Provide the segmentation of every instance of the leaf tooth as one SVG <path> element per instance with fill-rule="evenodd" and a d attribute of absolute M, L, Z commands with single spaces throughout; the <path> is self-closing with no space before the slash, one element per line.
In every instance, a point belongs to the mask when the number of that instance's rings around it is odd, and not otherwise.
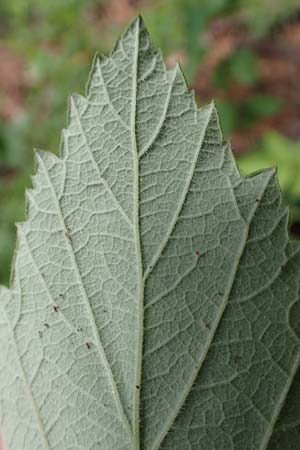
<path fill-rule="evenodd" d="M 61 160 L 58 156 L 51 152 L 39 149 L 36 149 L 35 153 L 35 157 L 37 164 L 38 170 L 40 167 L 40 163 L 46 164 L 50 164 L 50 165 L 59 163 Z"/>
<path fill-rule="evenodd" d="M 209 103 L 199 108 L 197 112 L 198 120 L 201 124 L 206 121 L 207 114 L 211 114 L 210 115 L 209 129 L 206 129 L 205 138 L 207 140 L 207 144 L 212 145 L 212 143 L 215 148 L 214 152 L 216 151 L 219 153 L 222 148 L 223 137 L 220 125 L 219 117 L 214 100 Z M 213 141 L 208 137 L 213 136 Z"/>
<path fill-rule="evenodd" d="M 173 70 L 175 73 L 175 78 L 179 81 L 181 81 L 184 86 L 187 91 L 188 89 L 187 81 L 183 72 L 179 61 L 177 61 L 175 65 Z"/>
<path fill-rule="evenodd" d="M 81 95 L 77 93 L 73 93 L 70 97 L 69 105 L 70 119 L 72 121 L 72 117 L 79 113 L 80 117 L 86 110 L 88 106 L 89 103 L 87 99 Z"/>
<path fill-rule="evenodd" d="M 229 142 L 225 142 L 223 145 L 223 149 L 224 155 L 220 169 L 227 173 L 229 177 L 231 183 L 234 188 L 241 180 L 241 176 L 239 170 L 232 152 L 231 146 Z"/>

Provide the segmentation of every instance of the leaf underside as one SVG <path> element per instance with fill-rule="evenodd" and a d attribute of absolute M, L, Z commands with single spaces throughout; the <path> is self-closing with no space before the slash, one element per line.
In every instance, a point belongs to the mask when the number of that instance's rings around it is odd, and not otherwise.
<path fill-rule="evenodd" d="M 282 207 L 276 174 L 272 169 L 243 179 L 238 172 L 228 144 L 223 143 L 216 110 L 213 104 L 198 109 L 179 67 L 167 71 L 160 54 L 153 47 L 142 20 L 139 16 L 122 35 L 110 57 L 96 56 L 85 98 L 75 95 L 69 100 L 69 125 L 63 132 L 60 156 L 45 152 L 36 152 L 37 171 L 33 178 L 33 189 L 26 191 L 28 220 L 18 226 L 18 241 L 10 290 L 2 287 L 0 306 L 0 391 L 1 425 L 7 450 L 295 450 L 300 448 L 299 297 L 300 246 L 287 240 L 287 211 Z"/>

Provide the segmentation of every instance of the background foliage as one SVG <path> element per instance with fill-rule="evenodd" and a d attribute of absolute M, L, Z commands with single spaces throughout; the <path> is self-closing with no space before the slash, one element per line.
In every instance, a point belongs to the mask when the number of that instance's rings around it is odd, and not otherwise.
<path fill-rule="evenodd" d="M 14 222 L 24 220 L 24 187 L 31 185 L 29 176 L 33 169 L 33 147 L 58 151 L 61 131 L 66 122 L 67 95 L 75 91 L 82 93 L 94 53 L 98 51 L 108 52 L 117 36 L 131 18 L 141 12 L 157 46 L 161 47 L 170 66 L 179 60 L 186 74 L 188 82 L 195 90 L 199 103 L 204 103 L 215 97 L 217 102 L 225 138 L 231 137 L 242 170 L 247 173 L 269 166 L 277 165 L 285 200 L 291 207 L 292 232 L 297 236 L 300 217 L 300 102 L 295 92 L 299 91 L 300 56 L 300 8 L 297 0 L 254 0 L 250 2 L 242 0 L 53 0 L 48 3 L 43 0 L 0 2 L 0 263 L 0 282 L 7 284 L 15 239 Z"/>

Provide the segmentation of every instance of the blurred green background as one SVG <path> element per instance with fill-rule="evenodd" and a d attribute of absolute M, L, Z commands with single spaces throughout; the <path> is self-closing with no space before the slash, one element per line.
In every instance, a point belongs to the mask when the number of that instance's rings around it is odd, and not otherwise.
<path fill-rule="evenodd" d="M 271 166 L 277 166 L 285 203 L 291 207 L 291 233 L 298 238 L 300 234 L 300 92 L 299 86 L 300 62 L 300 4 L 296 0 L 133 0 L 17 0 L 10 1 L 0 0 L 0 283 L 8 283 L 12 254 L 15 243 L 15 223 L 24 219 L 24 189 L 31 184 L 29 176 L 33 170 L 33 147 L 58 152 L 60 133 L 66 122 L 67 95 L 75 91 L 83 93 L 94 53 L 99 50 L 108 54 L 120 32 L 138 12 L 142 14 L 156 45 L 162 48 L 167 63 L 170 67 L 179 59 L 185 72 L 189 85 L 194 89 L 200 105 L 215 97 L 220 114 L 224 137 L 230 138 L 243 174 Z"/>

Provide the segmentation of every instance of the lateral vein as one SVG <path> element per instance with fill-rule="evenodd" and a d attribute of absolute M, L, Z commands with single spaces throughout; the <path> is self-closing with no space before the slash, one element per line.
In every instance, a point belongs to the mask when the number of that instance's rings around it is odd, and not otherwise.
<path fill-rule="evenodd" d="M 198 366 L 186 388 L 182 393 L 181 397 L 169 420 L 166 424 L 161 433 L 154 442 L 154 443 L 150 450 L 159 450 L 160 446 L 164 440 L 166 436 L 176 419 L 187 398 L 194 383 L 201 370 L 206 359 L 207 355 L 220 324 L 228 302 L 236 276 L 246 245 L 251 224 L 260 202 L 255 202 L 250 215 L 248 224 L 245 228 L 244 235 L 240 245 L 239 254 L 233 269 L 222 303 L 219 308 L 219 310 L 210 334 L 207 340 L 201 357 L 199 361 Z M 269 182 L 269 177 L 268 177 L 264 186 L 263 193 L 266 189 Z"/>
<path fill-rule="evenodd" d="M 123 424 L 129 435 L 132 441 L 132 432 L 124 411 L 115 381 L 110 367 L 108 361 L 105 351 L 101 342 L 92 308 L 85 288 L 81 276 L 73 248 L 70 240 L 67 237 L 65 240 L 68 251 L 73 265 L 76 278 L 84 299 L 92 328 L 97 348 L 101 357 L 111 385 L 113 395 Z M 65 237 L 67 233 L 67 229 L 61 209 L 60 204 L 50 178 L 46 167 L 41 157 L 38 156 L 45 172 L 46 177 L 54 199 Z"/>
<path fill-rule="evenodd" d="M 92 162 L 96 170 L 99 175 L 101 182 L 105 188 L 106 190 L 110 195 L 117 208 L 130 227 L 133 228 L 133 225 L 131 221 L 126 213 L 120 204 L 115 195 L 109 186 L 107 182 L 102 176 L 100 172 L 98 164 L 97 164 L 91 148 L 88 142 L 87 137 L 82 125 L 79 115 L 78 110 L 73 98 L 71 96 L 71 100 L 73 104 L 75 113 L 76 115 L 77 122 L 80 128 L 82 137 L 83 137 L 87 149 L 88 149 L 91 159 Z"/>

